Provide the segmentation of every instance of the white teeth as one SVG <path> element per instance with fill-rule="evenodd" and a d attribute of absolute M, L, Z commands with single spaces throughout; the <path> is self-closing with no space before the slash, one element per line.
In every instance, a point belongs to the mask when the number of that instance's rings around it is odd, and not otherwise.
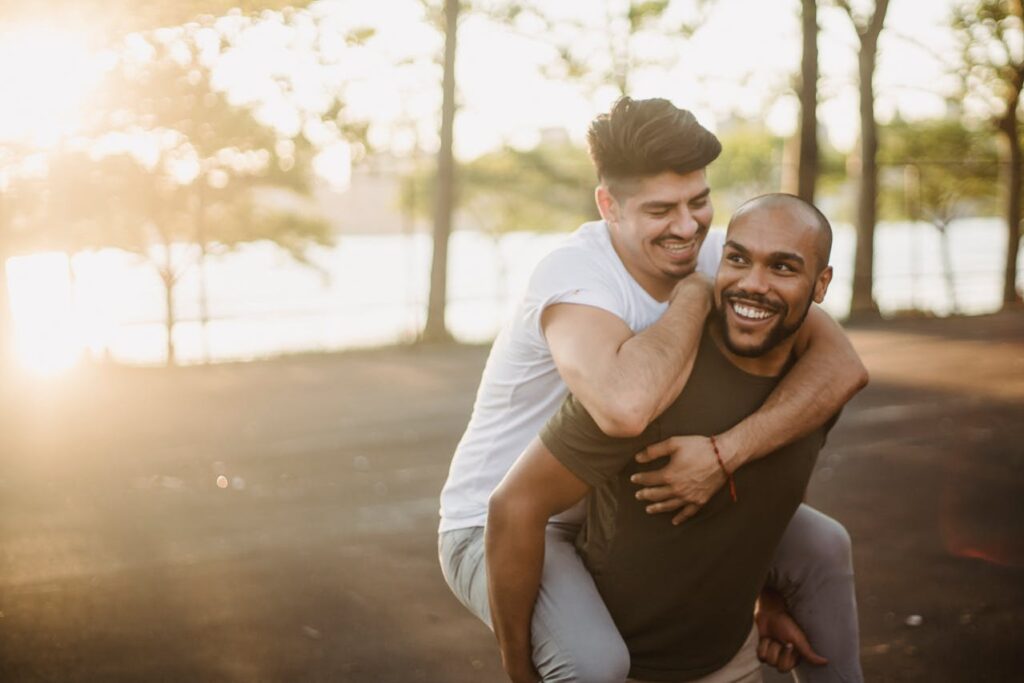
<path fill-rule="evenodd" d="M 769 311 L 748 306 L 734 302 L 732 306 L 735 312 L 741 317 L 756 320 L 761 320 L 769 317 L 773 314 Z"/>
<path fill-rule="evenodd" d="M 690 249 L 690 243 L 668 242 L 661 242 L 662 246 L 667 250 L 674 252 L 680 252 Z"/>

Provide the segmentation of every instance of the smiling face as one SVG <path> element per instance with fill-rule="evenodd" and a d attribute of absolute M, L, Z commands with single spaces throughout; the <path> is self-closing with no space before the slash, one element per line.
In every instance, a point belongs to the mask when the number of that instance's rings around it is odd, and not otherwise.
<path fill-rule="evenodd" d="M 667 299 L 676 283 L 695 270 L 699 250 L 713 218 L 713 209 L 704 169 L 681 174 L 669 171 L 615 185 L 614 191 L 603 184 L 597 188 L 597 202 L 602 215 L 608 223 L 613 246 L 629 272 L 646 291 L 659 300 Z"/>
<path fill-rule="evenodd" d="M 822 302 L 832 275 L 832 268 L 819 263 L 823 250 L 827 261 L 827 248 L 822 250 L 823 229 L 812 210 L 794 198 L 781 196 L 749 203 L 738 212 L 730 223 L 715 286 L 716 309 L 723 340 L 728 350 L 739 356 L 751 358 L 764 355 L 792 337 L 802 323 L 812 302 Z"/>

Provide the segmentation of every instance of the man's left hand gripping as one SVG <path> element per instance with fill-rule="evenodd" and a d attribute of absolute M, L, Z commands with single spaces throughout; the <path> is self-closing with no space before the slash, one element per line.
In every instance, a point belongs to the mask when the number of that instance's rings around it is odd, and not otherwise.
<path fill-rule="evenodd" d="M 689 435 L 685 436 L 675 436 L 648 447 L 635 456 L 638 463 L 647 463 L 665 457 L 669 458 L 668 463 L 660 469 L 635 474 L 631 478 L 632 482 L 641 486 L 636 495 L 637 499 L 648 502 L 646 512 L 653 514 L 677 511 L 672 520 L 673 524 L 678 525 L 696 513 L 726 481 L 725 473 L 719 463 L 710 440 L 704 436 Z"/>

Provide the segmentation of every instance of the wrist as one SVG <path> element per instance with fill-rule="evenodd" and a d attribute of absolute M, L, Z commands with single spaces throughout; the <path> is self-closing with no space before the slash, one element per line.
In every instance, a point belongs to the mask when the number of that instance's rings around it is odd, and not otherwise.
<path fill-rule="evenodd" d="M 735 473 L 737 469 L 750 460 L 753 455 L 753 451 L 749 446 L 749 441 L 740 425 L 738 425 L 716 436 L 719 452 L 726 469 L 731 473 Z"/>

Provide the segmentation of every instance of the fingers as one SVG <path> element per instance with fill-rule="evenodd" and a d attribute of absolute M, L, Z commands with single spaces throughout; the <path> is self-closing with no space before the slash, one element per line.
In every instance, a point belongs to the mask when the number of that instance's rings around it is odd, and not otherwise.
<path fill-rule="evenodd" d="M 688 519 L 692 517 L 700 510 L 700 506 L 695 503 L 689 503 L 673 518 L 672 523 L 673 525 L 677 525 L 681 524 Z"/>
<path fill-rule="evenodd" d="M 660 502 L 668 500 L 674 496 L 673 489 L 669 486 L 657 486 L 655 487 L 648 487 L 642 488 L 636 492 L 635 497 L 639 500 L 645 500 L 653 502 Z"/>
<path fill-rule="evenodd" d="M 642 463 L 646 463 L 671 454 L 674 450 L 672 443 L 673 439 L 671 438 L 649 446 L 635 456 L 636 461 Z"/>
<path fill-rule="evenodd" d="M 631 476 L 630 480 L 632 483 L 648 487 L 657 486 L 661 486 L 667 484 L 667 479 L 664 468 L 662 469 L 637 473 Z"/>
<path fill-rule="evenodd" d="M 781 673 L 787 673 L 793 669 L 799 661 L 799 657 L 796 655 L 792 644 L 784 644 L 771 638 L 760 638 L 757 651 L 759 660 L 770 666 L 774 667 Z"/>
<path fill-rule="evenodd" d="M 793 669 L 799 662 L 799 657 L 796 653 L 792 643 L 788 643 L 783 647 L 778 660 L 775 665 L 776 669 L 781 673 L 787 673 Z"/>
<path fill-rule="evenodd" d="M 808 662 L 815 665 L 823 665 L 828 663 L 827 659 L 823 657 L 813 650 L 805 636 L 802 632 L 799 631 L 793 635 L 793 643 L 796 653 Z"/>
<path fill-rule="evenodd" d="M 673 499 L 650 505 L 648 505 L 645 509 L 648 514 L 656 514 L 673 511 L 678 509 L 687 503 L 684 499 L 674 498 Z"/>
<path fill-rule="evenodd" d="M 770 638 L 762 638 L 759 643 L 758 654 L 760 660 L 772 666 L 776 666 L 783 649 L 782 643 Z"/>

